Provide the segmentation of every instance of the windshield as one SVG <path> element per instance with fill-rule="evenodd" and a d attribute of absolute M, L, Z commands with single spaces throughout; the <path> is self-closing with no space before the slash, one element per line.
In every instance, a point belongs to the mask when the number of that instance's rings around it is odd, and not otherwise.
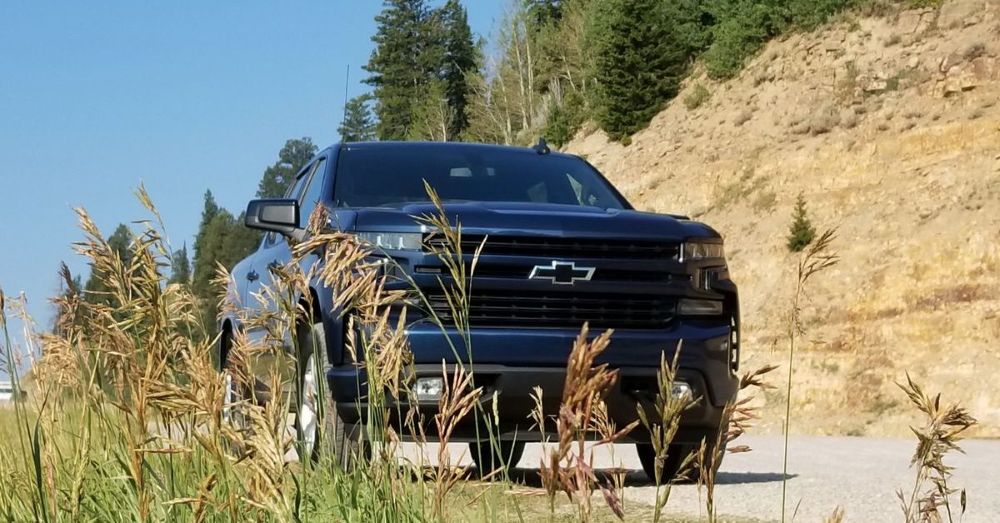
<path fill-rule="evenodd" d="M 584 161 L 572 157 L 530 154 L 521 150 L 496 148 L 417 146 L 369 147 L 352 149 L 347 147 L 341 150 L 335 177 L 334 200 L 338 207 L 364 207 L 395 206 L 429 200 L 424 187 L 424 179 L 434 188 L 444 202 L 493 202 L 544 203 L 594 207 L 605 209 L 624 209 L 625 204 L 598 173 Z"/>

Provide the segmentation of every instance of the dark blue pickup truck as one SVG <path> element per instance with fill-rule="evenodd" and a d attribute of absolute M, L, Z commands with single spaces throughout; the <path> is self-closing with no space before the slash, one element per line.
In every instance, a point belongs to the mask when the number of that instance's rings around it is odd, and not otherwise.
<path fill-rule="evenodd" d="M 683 416 L 668 469 L 704 438 L 716 441 L 725 404 L 736 395 L 739 354 L 739 307 L 736 285 L 730 280 L 720 235 L 710 227 L 683 217 L 639 212 L 593 167 L 580 157 L 548 151 L 544 144 L 531 148 L 455 143 L 343 143 L 320 152 L 301 172 L 283 200 L 255 200 L 248 208 L 247 225 L 268 231 L 258 250 L 235 268 L 232 275 L 243 304 L 250 309 L 268 307 L 252 297 L 271 282 L 271 270 L 291 260 L 288 239 L 306 236 L 305 223 L 318 204 L 327 207 L 330 228 L 356 235 L 386 251 L 427 296 L 439 317 L 447 319 L 450 311 L 440 292 L 441 260 L 427 248 L 427 226 L 415 218 L 434 212 L 423 183 L 436 188 L 448 217 L 460 224 L 466 254 L 484 244 L 471 284 L 469 328 L 476 383 L 499 400 L 501 450 L 516 463 L 525 442 L 539 437 L 531 430 L 532 388 L 541 386 L 548 415 L 557 413 L 568 355 L 585 321 L 595 334 L 612 327 L 615 333 L 600 361 L 620 370 L 620 381 L 605 399 L 610 413 L 621 427 L 636 419 L 636 404 L 649 401 L 657 389 L 656 376 L 663 352 L 670 358 L 683 339 L 678 376 L 680 393 L 690 393 L 698 400 Z M 339 437 L 348 437 L 363 419 L 366 392 L 359 385 L 358 367 L 345 356 L 345 328 L 329 288 L 315 284 L 312 289 L 317 305 L 308 321 L 323 339 L 323 363 L 336 411 Z M 457 356 L 444 336 L 460 336 L 413 315 L 406 328 L 417 380 L 432 399 L 443 364 L 454 364 Z M 492 447 L 478 443 L 474 419 L 459 426 L 453 439 L 470 442 L 480 466 Z M 651 475 L 654 457 L 647 433 L 639 428 L 630 434 L 646 471 Z M 220 361 L 224 363 L 233 330 L 246 328 L 234 317 L 223 318 Z M 306 439 L 315 434 L 314 405 L 306 404 L 298 406 Z M 309 369 L 295 383 L 315 390 L 316 378 Z M 432 417 L 436 401 L 425 402 Z"/>

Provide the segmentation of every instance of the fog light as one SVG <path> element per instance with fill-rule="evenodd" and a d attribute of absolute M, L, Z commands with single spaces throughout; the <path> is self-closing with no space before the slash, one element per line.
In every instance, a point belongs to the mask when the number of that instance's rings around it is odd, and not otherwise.
<path fill-rule="evenodd" d="M 433 377 L 429 378 L 418 378 L 413 387 L 412 392 L 418 401 L 436 401 L 441 397 L 444 387 L 444 380 L 440 377 Z"/>
<path fill-rule="evenodd" d="M 690 399 L 693 397 L 693 393 L 692 389 L 688 383 L 680 381 L 674 381 L 672 388 L 672 395 L 674 399 Z"/>
<path fill-rule="evenodd" d="M 722 301 L 694 299 L 680 299 L 678 306 L 679 314 L 687 316 L 697 316 L 718 315 L 723 312 L 723 305 Z"/>

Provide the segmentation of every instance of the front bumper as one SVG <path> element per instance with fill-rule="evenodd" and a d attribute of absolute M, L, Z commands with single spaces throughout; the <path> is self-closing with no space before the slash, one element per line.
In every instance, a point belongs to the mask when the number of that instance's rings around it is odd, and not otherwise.
<path fill-rule="evenodd" d="M 532 440 L 541 436 L 529 416 L 536 403 L 531 395 L 536 386 L 541 389 L 546 418 L 558 414 L 566 374 L 565 366 L 578 332 L 564 329 L 499 329 L 473 328 L 469 334 L 470 351 L 458 333 L 428 325 L 410 327 L 407 332 L 415 362 L 413 369 L 416 378 L 442 376 L 442 363 L 447 375 L 459 364 L 472 371 L 476 386 L 483 386 L 482 407 L 459 424 L 452 439 L 457 441 L 474 439 L 485 430 L 487 421 L 502 439 Z M 668 331 L 624 330 L 615 332 L 608 347 L 597 361 L 619 370 L 619 381 L 604 398 L 611 417 L 620 428 L 637 419 L 637 405 L 643 405 L 650 412 L 661 356 L 670 361 L 680 349 L 678 380 L 689 383 L 697 400 L 683 415 L 677 443 L 695 443 L 719 428 L 725 404 L 734 399 L 738 384 L 731 367 L 730 324 L 681 324 Z M 328 372 L 328 380 L 342 419 L 349 424 L 367 420 L 368 408 L 366 378 L 362 369 L 352 365 L 334 366 Z M 414 402 L 415 406 L 427 425 L 426 433 L 433 438 L 433 419 L 438 410 L 436 402 Z M 402 405 L 389 401 L 390 421 L 399 428 L 398 412 L 405 414 L 410 404 Z M 645 430 L 635 430 L 630 437 L 641 441 L 645 435 Z M 554 426 L 545 428 L 551 435 Z"/>

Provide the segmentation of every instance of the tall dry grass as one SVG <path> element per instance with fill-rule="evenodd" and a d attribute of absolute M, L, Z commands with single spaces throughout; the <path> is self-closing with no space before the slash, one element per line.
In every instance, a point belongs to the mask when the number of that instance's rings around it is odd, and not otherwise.
<path fill-rule="evenodd" d="M 919 442 L 910 464 L 917 470 L 912 488 L 908 496 L 901 489 L 897 493 L 906 523 L 954 521 L 954 511 L 951 504 L 953 495 L 959 493 L 959 518 L 965 514 L 967 507 L 966 493 L 964 489 L 958 490 L 951 486 L 952 468 L 944 463 L 944 457 L 950 452 L 963 452 L 958 444 L 964 433 L 978 422 L 959 404 L 942 404 L 940 394 L 930 395 L 907 375 L 905 383 L 898 384 L 908 397 L 916 409 L 923 414 L 924 422 L 921 427 L 910 427 Z M 945 517 L 940 516 L 943 508 Z"/>
<path fill-rule="evenodd" d="M 216 340 L 207 337 L 199 319 L 199 303 L 183 286 L 164 286 L 162 270 L 170 258 L 155 211 L 143 190 L 138 195 L 155 219 L 142 222 L 124 258 L 113 250 L 85 211 L 77 211 L 85 239 L 75 246 L 104 278 L 108 291 L 98 300 L 84 300 L 80 293 L 69 293 L 57 299 L 61 314 L 56 334 L 42 335 L 42 358 L 32 371 L 36 387 L 31 404 L 20 408 L 15 430 L 22 445 L 0 447 L 2 468 L 13 472 L 3 478 L 3 512 L 10 520 L 77 521 L 157 521 L 173 519 L 213 520 L 246 517 L 285 521 L 300 520 L 307 510 L 300 502 L 303 487 L 289 478 L 289 465 L 282 458 L 289 439 L 284 432 L 283 415 L 277 404 L 246 410 L 250 431 L 239 431 L 222 417 L 224 382 L 211 357 Z"/>
<path fill-rule="evenodd" d="M 726 453 L 740 453 L 752 451 L 748 445 L 732 445 L 751 427 L 750 423 L 759 417 L 759 409 L 753 404 L 757 393 L 775 388 L 764 379 L 767 374 L 777 369 L 775 365 L 767 365 L 743 374 L 739 380 L 737 397 L 725 405 L 722 417 L 726 426 L 717 435 L 714 441 L 702 441 L 693 458 L 698 475 L 697 482 L 699 489 L 705 492 L 705 505 L 707 520 L 711 523 L 718 521 L 715 492 L 717 472 Z"/>
<path fill-rule="evenodd" d="M 683 348 L 683 343 L 679 343 L 672 362 L 668 363 L 665 355 L 661 355 L 660 369 L 657 378 L 657 390 L 654 400 L 655 418 L 650 417 L 643 406 L 637 406 L 637 412 L 640 422 L 649 433 L 655 456 L 654 473 L 654 482 L 656 486 L 653 522 L 658 522 L 662 516 L 662 512 L 668 502 L 673 478 L 664 478 L 664 470 L 674 438 L 680 426 L 681 414 L 694 403 L 695 399 L 686 395 L 675 395 L 674 384 L 677 373 L 680 354 Z M 691 464 L 689 457 L 685 456 L 679 468 L 679 475 L 683 476 Z"/>
<path fill-rule="evenodd" d="M 798 259 L 796 276 L 791 300 L 787 326 L 788 346 L 788 359 L 787 380 L 785 390 L 785 417 L 783 427 L 782 490 L 781 507 L 781 520 L 786 521 L 788 466 L 788 453 L 791 422 L 791 396 L 793 392 L 793 374 L 797 341 L 805 334 L 802 318 L 802 301 L 805 297 L 808 283 L 817 275 L 835 265 L 840 258 L 832 249 L 835 234 L 835 230 L 826 230 L 801 253 Z"/>
<path fill-rule="evenodd" d="M 576 505 L 579 519 L 587 522 L 590 518 L 592 509 L 591 498 L 595 487 L 600 488 L 612 511 L 620 517 L 624 517 L 621 499 L 615 490 L 600 482 L 593 468 L 593 447 L 588 450 L 586 444 L 589 435 L 598 431 L 600 416 L 607 413 L 602 399 L 618 381 L 618 371 L 610 368 L 605 364 L 595 364 L 595 360 L 607 348 L 613 331 L 609 330 L 593 339 L 589 339 L 589 327 L 585 324 L 575 342 L 569 358 L 560 408 L 555 420 L 556 430 L 556 449 L 544 453 L 540 465 L 541 481 L 549 497 L 550 506 L 554 506 L 555 495 L 562 490 Z M 636 421 L 627 426 L 605 435 L 597 442 L 597 446 L 612 444 L 635 427 Z M 532 416 L 541 427 L 546 421 L 539 392 L 536 398 L 536 411 Z M 605 432 L 609 425 L 604 422 Z"/>
<path fill-rule="evenodd" d="M 389 291 L 390 262 L 350 235 L 325 230 L 323 215 L 313 216 L 309 238 L 293 246 L 294 260 L 274 272 L 274 284 L 253 298 L 268 311 L 248 316 L 246 304 L 237 303 L 228 273 L 219 271 L 221 310 L 267 332 L 253 341 L 240 330 L 232 332 L 225 361 L 218 352 L 221 339 L 202 324 L 199 302 L 184 285 L 164 285 L 170 250 L 157 213 L 144 189 L 137 193 L 152 218 L 141 222 L 125 257 L 115 252 L 85 210 L 77 211 L 84 238 L 75 247 L 103 277 L 107 291 L 96 299 L 73 287 L 72 275 L 62 270 L 68 291 L 55 300 L 60 313 L 55 332 L 38 336 L 43 353 L 32 369 L 35 388 L 28 402 L 16 402 L 9 423 L 0 428 L 0 519 L 11 521 L 327 521 L 420 521 L 526 519 L 518 496 L 502 495 L 513 485 L 505 467 L 471 488 L 461 482 L 469 471 L 455 465 L 444 449 L 433 467 L 398 459 L 396 449 L 403 438 L 427 442 L 426 430 L 447 444 L 458 422 L 477 415 L 486 431 L 480 438 L 501 449 L 492 428 L 499 413 L 488 411 L 477 387 L 467 312 L 470 282 L 479 253 L 462 253 L 461 225 L 450 223 L 432 190 L 439 213 L 421 218 L 444 239 L 435 245 L 448 273 L 440 282 L 453 311 L 449 323 L 435 317 L 424 296 L 413 288 Z M 593 337 L 585 325 L 573 346 L 558 413 L 545 413 L 540 389 L 533 417 L 545 440 L 556 443 L 539 467 L 542 484 L 549 497 L 549 517 L 557 514 L 556 495 L 563 492 L 574 503 L 576 519 L 586 520 L 594 516 L 593 493 L 601 492 L 611 515 L 624 519 L 624 470 L 597 473 L 587 440 L 597 433 L 599 445 L 611 445 L 637 426 L 615 427 L 602 398 L 617 382 L 617 371 L 594 363 L 610 341 L 611 331 Z M 298 354 L 315 353 L 310 281 L 334 288 L 338 308 L 353 325 L 348 343 L 351 363 L 363 370 L 369 394 L 364 429 L 352 447 L 331 450 L 332 404 L 320 378 L 315 396 L 274 374 L 265 378 L 269 401 L 261 402 L 250 369 L 258 359 L 279 355 L 288 339 Z M 915 461 L 920 467 L 912 496 L 904 500 L 908 518 L 928 513 L 928 506 L 950 508 L 949 470 L 940 463 L 972 419 L 956 406 L 942 409 L 911 382 L 907 392 L 928 418 Z M 441 370 L 448 384 L 434 420 L 421 420 L 409 400 L 412 358 L 404 333 L 407 306 L 427 308 L 440 329 L 459 331 L 462 345 L 452 346 L 458 364 Z M 642 423 L 665 454 L 687 400 L 672 395 L 676 365 L 662 361 L 655 413 L 641 414 Z M 743 432 L 755 414 L 745 397 L 727 407 L 728 430 L 722 431 L 712 453 L 701 452 L 696 464 L 710 500 L 714 500 L 714 470 L 724 448 Z M 319 453 L 304 445 L 305 423 L 299 418 L 289 427 L 290 404 L 309 399 L 319 407 Z M 0 291 L 0 323 L 7 371 L 17 370 L 7 315 L 22 309 Z M 661 518 L 669 496 L 669 478 L 660 478 L 654 517 Z M 299 374 L 310 364 L 318 377 L 326 370 L 322 357 L 293 361 Z M 764 387 L 761 371 L 743 377 L 740 390 Z M 303 273 L 301 260 L 320 255 L 323 262 Z M 391 418 L 407 420 L 398 434 Z M 709 501 L 710 518 L 715 519 L 714 501 Z"/>
<path fill-rule="evenodd" d="M 58 297 L 59 323 L 56 333 L 43 335 L 44 354 L 33 370 L 39 388 L 29 404 L 18 403 L 11 443 L 0 445 L 0 465 L 11 474 L 0 477 L 0 512 L 9 520 L 75 521 L 81 519 L 106 521 L 223 520 L 299 521 L 330 516 L 345 520 L 419 521 L 463 518 L 469 511 L 449 509 L 449 496 L 466 473 L 441 454 L 437 468 L 429 475 L 422 465 L 397 461 L 395 447 L 404 435 L 395 433 L 389 418 L 409 419 L 414 410 L 408 400 L 411 357 L 405 338 L 406 307 L 414 302 L 413 291 L 387 290 L 388 272 L 384 260 L 354 237 L 314 227 L 308 239 L 293 246 L 294 260 L 272 271 L 274 283 L 252 298 L 258 302 L 254 315 L 232 292 L 232 278 L 220 269 L 221 311 L 239 315 L 243 325 L 261 328 L 266 336 L 252 341 L 240 330 L 231 333 L 224 361 L 217 353 L 221 338 L 210 338 L 198 312 L 201 305 L 184 285 L 164 285 L 169 252 L 155 208 L 143 190 L 138 195 L 151 214 L 122 257 L 115 252 L 85 211 L 77 210 L 85 239 L 76 245 L 110 290 L 91 300 L 78 291 Z M 353 364 L 362 369 L 368 394 L 364 431 L 351 459 L 327 451 L 314 463 L 302 437 L 305 427 L 299 418 L 289 429 L 289 404 L 303 402 L 308 391 L 280 380 L 277 372 L 264 380 L 270 401 L 262 402 L 250 369 L 257 360 L 276 357 L 290 339 L 297 354 L 308 354 L 314 340 L 299 335 L 314 309 L 307 286 L 315 280 L 333 289 L 338 303 L 354 326 L 348 345 Z M 449 386 L 434 422 L 436 438 L 447 442 L 456 424 L 471 414 L 485 416 L 474 379 L 467 321 L 467 282 L 473 269 L 461 252 L 460 227 L 452 227 L 442 215 L 424 217 L 448 238 L 439 254 L 450 270 L 451 281 L 441 281 L 455 313 L 455 325 L 440 325 L 462 331 L 467 346 L 454 348 L 459 366 L 445 371 Z M 516 498 L 477 495 L 477 512 L 484 516 L 505 513 Z M 293 362 L 299 375 L 311 363 L 322 377 L 322 358 Z M 307 273 L 300 270 L 302 259 L 319 254 L 323 261 Z M 414 440 L 423 441 L 422 424 L 407 424 Z M 13 368 L 12 344 L 6 335 L 7 367 Z M 5 334 L 10 302 L 1 296 Z M 229 398 L 225 393 L 230 382 L 240 394 Z M 327 396 L 320 379 L 319 398 Z"/>

